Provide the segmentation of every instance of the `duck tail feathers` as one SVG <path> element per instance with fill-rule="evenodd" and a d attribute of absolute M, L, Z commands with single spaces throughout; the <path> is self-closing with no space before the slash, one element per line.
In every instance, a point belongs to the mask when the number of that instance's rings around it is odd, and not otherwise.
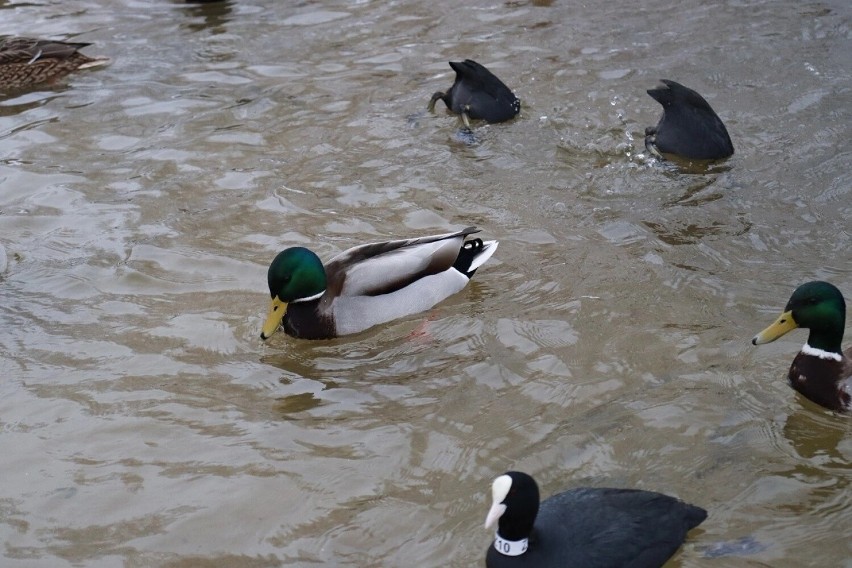
<path fill-rule="evenodd" d="M 493 255 L 496 250 L 498 245 L 498 241 L 484 241 L 478 238 L 466 241 L 460 250 L 458 256 L 453 265 L 455 269 L 469 278 L 472 278 L 476 270 L 480 267 Z"/>

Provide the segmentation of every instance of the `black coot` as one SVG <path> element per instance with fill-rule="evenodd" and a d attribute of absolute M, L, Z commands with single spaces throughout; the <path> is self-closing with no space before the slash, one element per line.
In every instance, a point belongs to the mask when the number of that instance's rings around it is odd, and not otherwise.
<path fill-rule="evenodd" d="M 449 64 L 456 72 L 456 80 L 447 92 L 436 92 L 431 98 L 428 107 L 431 112 L 438 100 L 443 100 L 452 112 L 460 115 L 469 128 L 469 119 L 483 119 L 491 123 L 503 122 L 514 118 L 520 111 L 520 101 L 506 85 L 486 68 L 473 60 L 468 59 L 462 62 L 450 62 Z"/>
<path fill-rule="evenodd" d="M 705 510 L 660 493 L 640 490 L 600 488 L 578 488 L 555 495 L 540 503 L 539 490 L 535 480 L 525 473 L 510 471 L 496 478 L 492 486 L 493 503 L 486 520 L 486 529 L 497 523 L 497 535 L 486 556 L 486 568 L 520 567 L 551 568 L 659 568 L 677 551 L 684 541 L 689 530 L 699 525 L 708 516 Z"/>
<path fill-rule="evenodd" d="M 647 150 L 658 156 L 662 154 L 672 154 L 691 159 L 702 160 L 714 160 L 730 157 L 734 152 L 732 142 L 723 123 L 704 98 L 696 92 L 674 81 L 662 80 L 663 86 L 648 90 L 648 94 L 663 106 L 663 114 L 656 127 L 648 127 L 645 131 L 645 143 Z"/>

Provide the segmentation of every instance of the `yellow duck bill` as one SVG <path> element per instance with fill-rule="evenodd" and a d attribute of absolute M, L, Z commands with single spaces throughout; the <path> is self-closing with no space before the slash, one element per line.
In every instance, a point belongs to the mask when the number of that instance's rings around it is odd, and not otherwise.
<path fill-rule="evenodd" d="M 793 330 L 799 327 L 792 314 L 792 311 L 786 311 L 779 316 L 774 322 L 759 333 L 752 339 L 752 345 L 758 345 L 765 344 L 773 341 Z"/>
<path fill-rule="evenodd" d="M 267 318 L 262 328 L 261 339 L 265 340 L 272 336 L 277 331 L 281 324 L 287 309 L 287 303 L 282 301 L 277 296 L 272 299 Z"/>

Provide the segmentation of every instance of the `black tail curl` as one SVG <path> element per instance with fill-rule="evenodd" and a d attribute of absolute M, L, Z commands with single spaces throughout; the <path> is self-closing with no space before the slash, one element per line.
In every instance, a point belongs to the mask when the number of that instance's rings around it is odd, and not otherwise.
<path fill-rule="evenodd" d="M 470 270 L 471 265 L 479 253 L 483 250 L 484 246 L 483 240 L 479 238 L 475 238 L 465 242 L 460 251 L 453 265 L 455 269 L 464 274 L 469 278 L 472 278 L 477 269 Z"/>

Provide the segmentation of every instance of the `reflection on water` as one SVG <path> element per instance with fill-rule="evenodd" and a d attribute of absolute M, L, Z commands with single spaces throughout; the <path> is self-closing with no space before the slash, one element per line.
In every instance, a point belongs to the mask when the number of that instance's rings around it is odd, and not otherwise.
<path fill-rule="evenodd" d="M 511 467 L 534 473 L 546 495 L 574 484 L 633 486 L 669 492 L 708 508 L 711 515 L 671 566 L 702 566 L 708 562 L 755 566 L 835 566 L 852 552 L 837 530 L 850 524 L 850 423 L 803 400 L 783 380 L 804 332 L 754 351 L 748 340 L 798 283 L 815 278 L 831 280 L 852 299 L 848 127 L 848 7 L 838 2 L 713 5 L 647 0 L 636 6 L 576 2 L 428 3 L 147 2 L 112 0 L 66 4 L 1 3 L 0 33 L 77 38 L 113 59 L 113 65 L 0 101 L 0 246 L 8 258 L 0 282 L 0 449 L 4 456 L 0 519 L 4 565 L 303 566 L 438 566 L 479 564 L 490 537 L 481 528 L 491 478 Z M 357 243 L 469 226 L 501 241 L 500 251 L 464 291 L 424 314 L 342 339 L 300 343 L 280 334 L 263 344 L 257 337 L 267 303 L 266 266 L 285 245 L 309 246 L 325 259 Z M 722 164 L 659 162 L 646 154 L 642 134 L 659 116 L 659 106 L 644 93 L 663 76 L 695 86 L 724 118 L 738 153 Z M 447 60 L 478 59 L 505 80 L 524 102 L 518 119 L 461 134 L 456 116 L 424 112 L 430 94 L 450 81 Z"/>
<path fill-rule="evenodd" d="M 813 460 L 817 463 L 830 469 L 837 468 L 845 469 L 852 468 L 848 458 L 849 447 L 848 432 L 848 426 L 845 421 L 837 418 L 834 414 L 824 410 L 800 395 L 796 395 L 800 403 L 810 411 L 799 410 L 788 416 L 783 428 L 783 434 L 799 458 Z"/>
<path fill-rule="evenodd" d="M 229 0 L 216 0 L 210 1 L 198 0 L 196 1 L 188 1 L 184 7 L 185 15 L 181 16 L 182 27 L 190 32 L 198 32 L 207 31 L 212 34 L 218 34 L 227 33 L 227 24 L 231 20 L 233 8 L 233 2 Z"/>

